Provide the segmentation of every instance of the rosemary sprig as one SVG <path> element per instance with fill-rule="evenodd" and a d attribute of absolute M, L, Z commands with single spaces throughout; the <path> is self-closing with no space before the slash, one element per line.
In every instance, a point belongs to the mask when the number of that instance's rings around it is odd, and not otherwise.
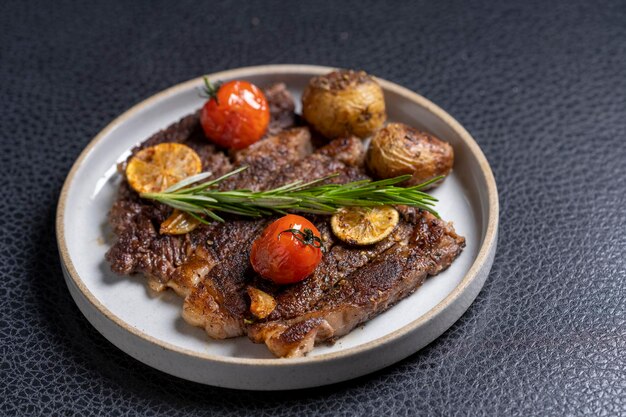
<path fill-rule="evenodd" d="M 439 217 L 433 206 L 438 199 L 420 190 L 442 178 L 438 177 L 419 185 L 408 187 L 400 187 L 395 185 L 410 179 L 410 174 L 380 181 L 363 180 L 342 184 L 320 184 L 339 174 L 334 174 L 309 182 L 297 181 L 266 191 L 254 191 L 243 189 L 228 191 L 217 190 L 215 186 L 224 180 L 245 170 L 245 165 L 215 180 L 205 181 L 211 173 L 203 173 L 184 179 L 160 193 L 141 193 L 140 197 L 157 201 L 188 213 L 193 217 L 207 224 L 205 216 L 221 222 L 225 221 L 214 212 L 222 212 L 251 217 L 260 217 L 275 214 L 284 214 L 288 211 L 292 211 L 316 214 L 334 214 L 339 208 L 349 206 L 370 207 L 386 205 L 406 205 L 426 210 Z"/>

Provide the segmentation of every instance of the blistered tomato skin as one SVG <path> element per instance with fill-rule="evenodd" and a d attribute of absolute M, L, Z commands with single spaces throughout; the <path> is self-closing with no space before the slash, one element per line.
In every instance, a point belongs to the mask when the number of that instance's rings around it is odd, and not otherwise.
<path fill-rule="evenodd" d="M 308 220 L 300 216 L 290 214 L 279 219 L 268 226 L 261 235 L 253 242 L 250 255 L 250 261 L 255 271 L 265 278 L 279 284 L 288 284 L 301 281 L 312 274 L 322 258 L 320 234 L 317 228 Z"/>
<path fill-rule="evenodd" d="M 242 149 L 254 143 L 263 137 L 269 124 L 270 118 L 269 106 L 263 93 L 257 86 L 245 81 L 231 81 L 221 85 L 218 89 L 207 101 L 201 111 L 200 119 L 204 132 L 208 139 L 220 146 L 231 149 Z"/>

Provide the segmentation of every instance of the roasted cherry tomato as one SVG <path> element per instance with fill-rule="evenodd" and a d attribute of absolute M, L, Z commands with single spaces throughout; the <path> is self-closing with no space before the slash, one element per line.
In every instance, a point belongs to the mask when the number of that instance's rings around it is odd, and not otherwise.
<path fill-rule="evenodd" d="M 322 244 L 319 231 L 311 222 L 300 216 L 289 214 L 277 220 L 268 226 L 258 238 L 253 242 L 250 255 L 250 261 L 255 271 L 265 278 L 279 284 L 288 284 L 301 281 L 313 272 L 321 260 L 322 256 Z"/>
<path fill-rule="evenodd" d="M 205 135 L 212 141 L 222 147 L 234 149 L 242 149 L 259 140 L 266 132 L 270 118 L 269 106 L 263 93 L 257 86 L 245 81 L 232 81 L 222 84 L 212 84 L 205 78 L 205 90 L 208 100 L 202 108 L 200 119 Z"/>

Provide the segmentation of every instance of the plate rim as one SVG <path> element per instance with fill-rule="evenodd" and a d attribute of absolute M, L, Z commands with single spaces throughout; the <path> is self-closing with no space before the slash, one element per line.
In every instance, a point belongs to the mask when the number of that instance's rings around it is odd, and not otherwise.
<path fill-rule="evenodd" d="M 208 361 L 246 366 L 269 367 L 293 366 L 299 364 L 312 364 L 342 359 L 374 349 L 410 334 L 414 330 L 435 318 L 440 312 L 456 302 L 463 294 L 465 289 L 480 277 L 481 270 L 497 242 L 497 233 L 499 217 L 499 201 L 495 179 L 490 166 L 484 154 L 470 133 L 455 119 L 440 107 L 419 94 L 390 81 L 376 77 L 382 87 L 408 99 L 423 107 L 441 119 L 453 129 L 466 144 L 478 162 L 487 188 L 488 212 L 487 225 L 483 241 L 473 263 L 459 284 L 441 301 L 423 315 L 402 327 L 386 335 L 354 347 L 335 352 L 297 358 L 239 358 L 192 351 L 158 339 L 130 325 L 114 314 L 95 297 L 87 287 L 76 270 L 70 257 L 64 230 L 66 200 L 77 171 L 95 146 L 112 130 L 145 108 L 161 99 L 200 83 L 204 76 L 200 76 L 177 84 L 156 93 L 129 108 L 110 122 L 92 138 L 74 162 L 65 180 L 60 193 L 56 211 L 56 235 L 60 258 L 66 269 L 69 276 L 85 298 L 104 316 L 120 328 L 145 341 L 171 352 Z M 275 64 L 234 68 L 206 75 L 212 78 L 226 78 L 230 79 L 255 75 L 284 74 L 309 74 L 320 75 L 338 69 L 335 67 L 294 64 Z"/>

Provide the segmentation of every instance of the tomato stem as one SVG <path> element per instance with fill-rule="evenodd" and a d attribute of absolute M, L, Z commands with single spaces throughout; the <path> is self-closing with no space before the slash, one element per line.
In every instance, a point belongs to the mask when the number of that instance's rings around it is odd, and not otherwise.
<path fill-rule="evenodd" d="M 223 82 L 219 81 L 211 83 L 207 77 L 204 77 L 204 82 L 205 86 L 203 90 L 201 95 L 209 100 L 214 99 L 218 105 L 219 104 L 218 97 L 218 92 Z"/>
<path fill-rule="evenodd" d="M 281 231 L 278 235 L 279 239 L 282 233 L 292 233 L 295 239 L 305 245 L 309 245 L 315 248 L 321 249 L 323 253 L 324 251 L 320 237 L 314 235 L 313 230 L 306 228 L 302 231 L 298 229 L 292 229 L 288 229 Z"/>

